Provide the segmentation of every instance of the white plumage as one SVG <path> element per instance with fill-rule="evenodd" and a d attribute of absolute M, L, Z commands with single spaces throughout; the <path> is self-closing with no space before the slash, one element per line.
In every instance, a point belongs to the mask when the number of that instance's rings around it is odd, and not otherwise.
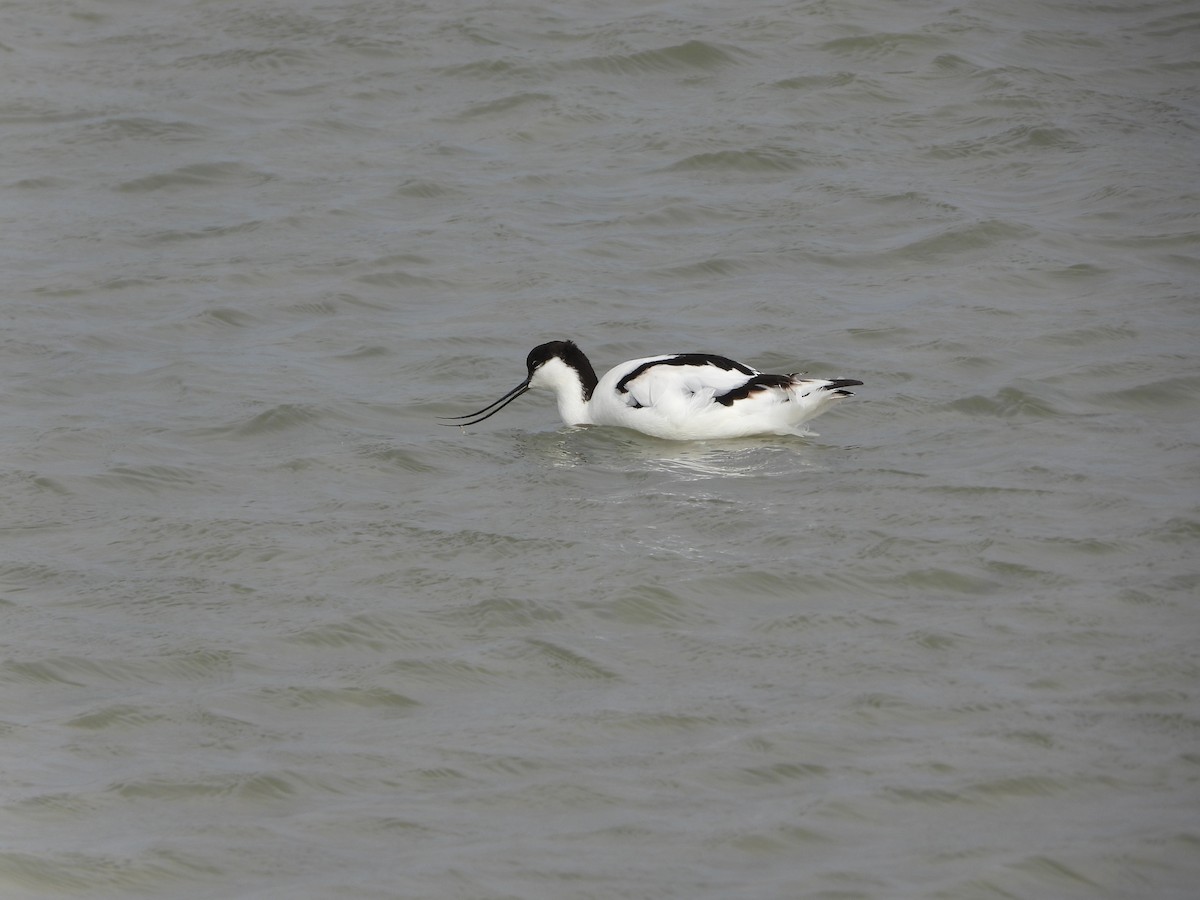
<path fill-rule="evenodd" d="M 844 388 L 863 384 L 853 379 L 824 380 L 804 378 L 800 374 L 770 375 L 721 356 L 706 354 L 675 354 L 625 361 L 598 379 L 587 357 L 572 341 L 552 341 L 534 348 L 527 357 L 528 378 L 504 396 L 472 414 L 458 417 L 465 426 L 485 420 L 532 388 L 548 388 L 555 393 L 561 418 L 568 425 L 617 425 L 657 437 L 674 440 L 732 438 L 768 434 L 804 434 L 803 424 L 828 409 L 835 401 L 853 394 Z"/>

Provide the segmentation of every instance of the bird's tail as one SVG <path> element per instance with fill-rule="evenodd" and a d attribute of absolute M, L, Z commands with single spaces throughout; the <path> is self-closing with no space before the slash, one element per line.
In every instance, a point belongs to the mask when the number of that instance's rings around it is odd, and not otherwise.
<path fill-rule="evenodd" d="M 863 382 L 852 379 L 836 379 L 826 381 L 820 384 L 817 389 L 826 391 L 830 391 L 839 396 L 853 396 L 853 392 L 845 389 L 854 386 L 861 386 Z"/>
<path fill-rule="evenodd" d="M 800 375 L 792 375 L 789 393 L 794 406 L 789 416 L 791 426 L 797 427 L 826 411 L 836 401 L 854 394 L 847 388 L 863 384 L 863 382 L 852 379 L 837 379 L 833 380 L 804 378 Z"/>

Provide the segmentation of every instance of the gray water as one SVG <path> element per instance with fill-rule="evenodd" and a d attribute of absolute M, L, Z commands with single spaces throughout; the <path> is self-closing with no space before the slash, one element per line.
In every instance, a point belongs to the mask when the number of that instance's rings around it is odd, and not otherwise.
<path fill-rule="evenodd" d="M 1191 2 L 582 2 L 529 3 L 270 0 L 17 0 L 0 4 L 0 312 L 0 897 L 223 898 L 1186 898 L 1200 881 L 1197 307 L 1200 296 L 1200 14 Z M 673 445 L 619 430 L 564 428 L 549 397 L 530 395 L 479 427 L 439 428 L 436 417 L 472 411 L 516 384 L 534 343 L 575 338 L 602 370 L 629 357 L 703 349 L 771 369 L 865 381 L 807 437 Z"/>

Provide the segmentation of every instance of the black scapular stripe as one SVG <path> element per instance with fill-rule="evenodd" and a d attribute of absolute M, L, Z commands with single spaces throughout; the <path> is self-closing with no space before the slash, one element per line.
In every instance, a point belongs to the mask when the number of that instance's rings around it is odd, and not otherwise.
<path fill-rule="evenodd" d="M 649 361 L 640 365 L 617 382 L 616 389 L 618 393 L 627 393 L 629 383 L 637 378 L 652 367 L 663 365 L 682 366 L 686 365 L 695 366 L 701 366 L 710 365 L 726 371 L 738 371 L 750 377 L 756 377 L 755 371 L 726 357 L 700 353 L 677 354 L 665 359 Z"/>
<path fill-rule="evenodd" d="M 714 397 L 714 401 L 726 406 L 731 406 L 735 401 L 747 398 L 751 394 L 757 391 L 778 387 L 783 388 L 790 386 L 793 382 L 792 376 L 782 375 L 759 374 L 754 376 L 742 385 L 724 394 Z"/>

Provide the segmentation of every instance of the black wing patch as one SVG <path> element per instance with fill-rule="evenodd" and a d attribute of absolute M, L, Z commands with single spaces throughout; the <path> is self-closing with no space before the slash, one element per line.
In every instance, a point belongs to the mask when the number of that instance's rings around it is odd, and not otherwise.
<path fill-rule="evenodd" d="M 700 353 L 679 354 L 665 359 L 649 361 L 638 366 L 618 381 L 616 388 L 617 393 L 628 393 L 628 384 L 653 367 L 670 365 L 675 366 L 701 366 L 710 365 L 726 371 L 737 371 L 751 378 L 756 377 L 758 373 L 744 365 L 725 357 Z M 779 376 L 764 376 L 770 378 Z"/>
<path fill-rule="evenodd" d="M 714 401 L 725 406 L 731 406 L 735 401 L 747 398 L 754 392 L 773 388 L 785 388 L 793 385 L 793 376 L 785 375 L 757 374 L 740 386 L 724 394 L 713 397 Z"/>

